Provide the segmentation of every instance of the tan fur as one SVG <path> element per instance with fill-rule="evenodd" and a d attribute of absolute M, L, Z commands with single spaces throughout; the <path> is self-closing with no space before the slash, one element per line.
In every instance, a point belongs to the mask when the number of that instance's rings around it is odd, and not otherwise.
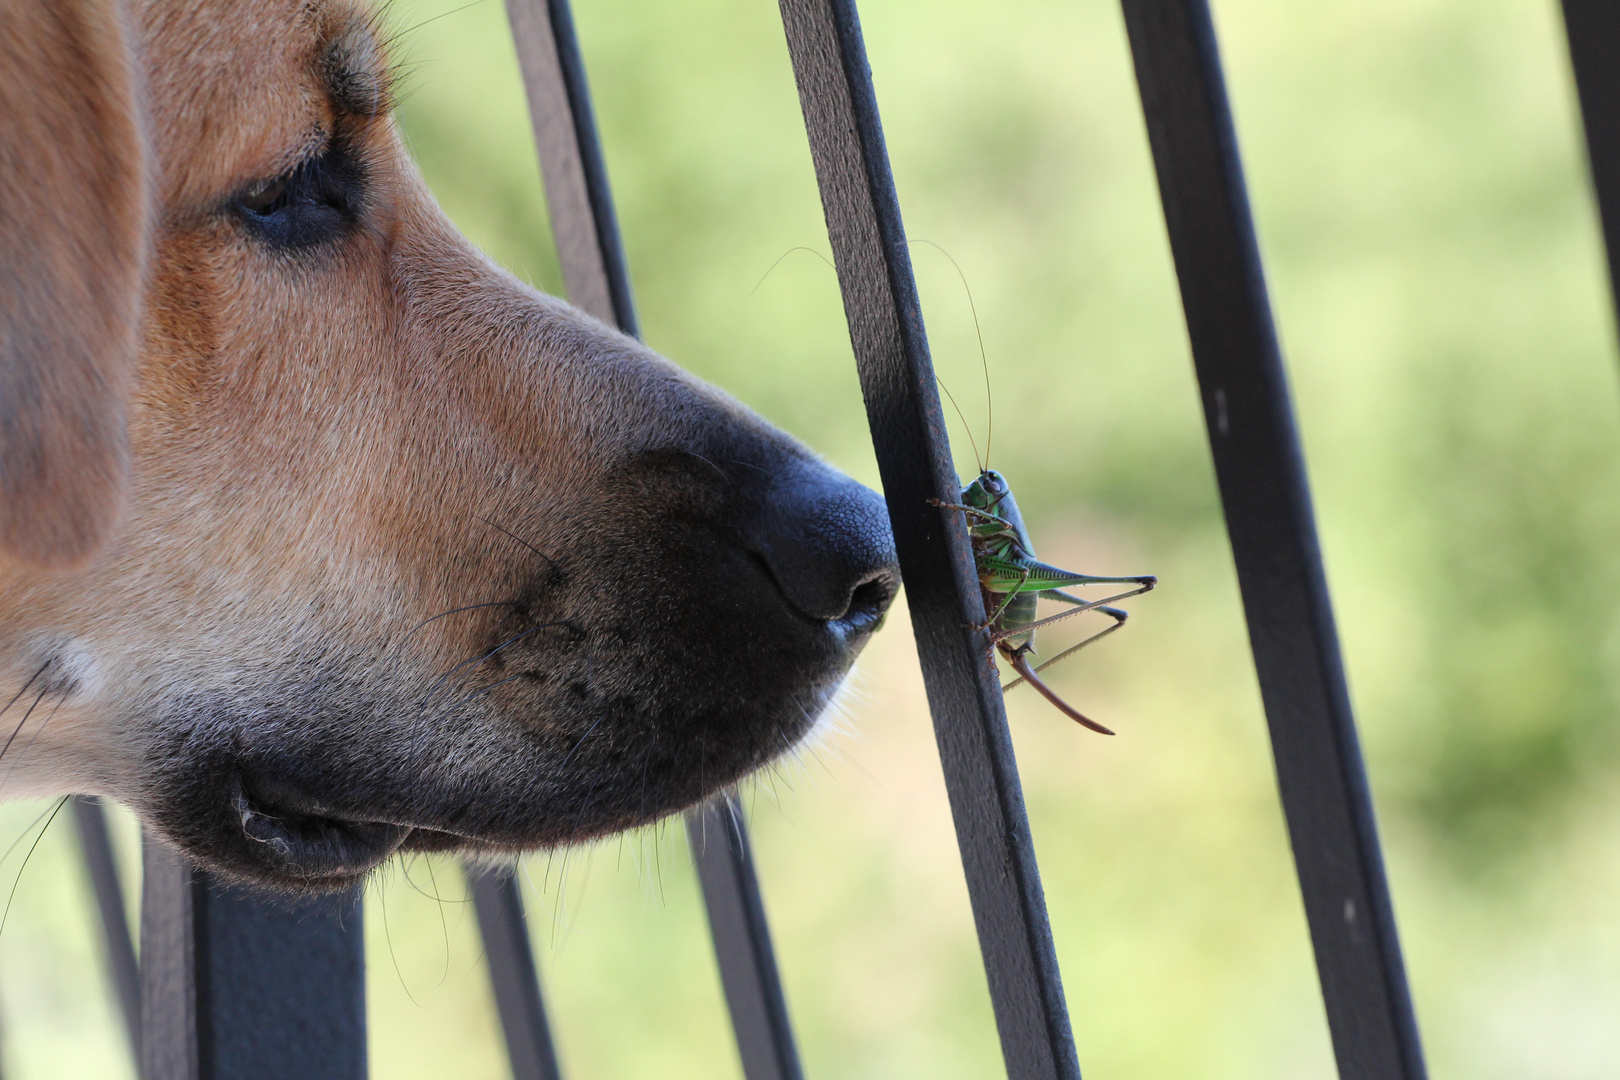
<path fill-rule="evenodd" d="M 32 200 L 0 220 L 4 251 L 58 291 L 42 309 L 27 284 L 8 278 L 8 324 L 44 328 L 33 347 L 65 384 L 77 379 L 94 425 L 62 404 L 5 402 L 6 423 L 28 422 L 0 442 L 8 492 L 0 539 L 17 557 L 0 563 L 0 702 L 18 696 L 0 722 L 3 795 L 91 792 L 120 797 L 206 862 L 215 842 L 185 822 L 174 793 L 219 761 L 291 758 L 306 775 L 366 776 L 368 817 L 425 826 L 489 846 L 520 846 L 568 835 L 567 822 L 507 815 L 540 799 L 552 766 L 512 765 L 529 748 L 563 772 L 610 733 L 565 718 L 547 673 L 569 669 L 576 692 L 657 715 L 648 671 L 698 662 L 657 652 L 675 632 L 635 646 L 654 660 L 610 665 L 629 606 L 676 613 L 688 602 L 678 587 L 598 582 L 603 550 L 655 542 L 660 522 L 731 496 L 703 494 L 707 438 L 760 448 L 794 468 L 821 468 L 762 422 L 637 344 L 497 269 L 451 227 L 425 189 L 388 114 L 385 42 L 370 15 L 346 2 L 148 1 L 126 13 L 145 72 L 145 123 L 107 3 L 5 2 L 0 44 L 0 108 L 32 103 L 28 127 L 9 129 L 0 188 Z M 339 140 L 353 146 L 367 173 L 365 219 L 343 243 L 292 255 L 255 243 L 226 206 Z M 713 774 L 677 785 L 643 816 L 665 812 L 784 748 L 800 730 L 682 758 Z M 12 35 L 51 32 L 90 43 L 49 52 L 86 88 L 81 98 L 33 96 L 63 69 L 20 66 Z M 138 312 L 140 344 L 128 398 L 129 487 L 119 519 L 124 345 Z M 602 751 L 602 785 L 630 784 L 626 752 L 654 760 L 631 726 Z M 819 673 L 777 696 L 812 718 L 829 690 Z M 596 814 L 591 796 L 576 799 L 584 833 L 634 823 L 634 808 Z M 645 453 L 671 446 L 703 463 L 665 479 Z M 528 681 L 491 667 L 546 640 Z M 13 479 L 13 455 L 34 452 L 50 459 L 36 479 Z M 142 145 L 149 149 L 156 208 L 147 240 Z M 83 138 L 49 138 L 70 116 L 95 118 Z M 487 663 L 458 668 L 514 634 L 531 635 Z M 447 671 L 471 687 L 440 706 Z M 350 797 L 324 780 L 321 807 Z"/>
<path fill-rule="evenodd" d="M 139 106 L 140 90 L 121 14 L 113 0 L 63 0 L 45 5 L 8 0 L 0 5 L 0 237 L 0 556 L 40 566 L 72 566 L 88 557 L 112 528 L 122 508 L 127 469 L 124 402 L 136 357 L 138 320 L 148 236 L 147 156 Z"/>

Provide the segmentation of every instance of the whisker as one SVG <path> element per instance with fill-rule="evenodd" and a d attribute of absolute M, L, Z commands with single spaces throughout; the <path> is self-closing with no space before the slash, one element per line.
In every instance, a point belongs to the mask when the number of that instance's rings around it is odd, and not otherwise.
<path fill-rule="evenodd" d="M 50 688 L 42 687 L 35 700 L 25 712 L 3 746 L 0 746 L 0 759 L 4 759 L 5 755 L 22 729 L 26 722 Z"/>
<path fill-rule="evenodd" d="M 526 540 L 509 530 L 487 518 L 481 518 L 484 523 L 502 533 L 546 561 L 554 572 L 560 572 L 560 568 L 554 559 Z"/>
<path fill-rule="evenodd" d="M 28 752 L 63 705 L 66 699 L 65 695 L 57 699 L 50 713 L 38 724 L 21 750 L 18 758 L 12 760 L 8 765 L 6 775 L 0 779 L 0 792 L 4 791 L 12 775 L 22 760 L 26 759 Z M 0 759 L 5 755 L 0 750 Z M 37 698 L 35 703 L 35 707 L 39 703 Z M 30 714 L 34 706 L 30 706 Z M 26 713 L 23 720 L 27 719 Z"/>
<path fill-rule="evenodd" d="M 10 855 L 45 817 L 55 811 L 49 809 L 41 811 L 38 815 L 7 848 L 4 853 L 0 855 L 0 866 L 8 859 Z"/>
<path fill-rule="evenodd" d="M 457 705 L 465 705 L 475 698 L 491 691 L 509 682 L 528 677 L 533 673 L 528 671 L 524 671 L 481 688 L 470 693 L 460 701 Z"/>
<path fill-rule="evenodd" d="M 379 884 L 377 895 L 382 912 L 385 938 L 391 961 L 402 989 L 410 1002 L 418 1008 L 422 1008 L 421 1003 L 416 1000 L 403 976 L 392 942 L 386 902 L 386 889 Z M 401 869 L 403 873 L 403 855 L 401 855 Z"/>
<path fill-rule="evenodd" d="M 605 712 L 587 730 L 574 745 L 558 767 L 557 772 L 561 774 L 569 761 L 582 744 L 606 718 Z"/>
<path fill-rule="evenodd" d="M 69 800 L 72 796 L 65 796 L 58 800 L 29 849 L 19 869 L 9 894 L 4 911 L 0 913 L 0 934 L 2 932 L 23 873 L 40 841 L 49 829 L 59 811 Z"/>
<path fill-rule="evenodd" d="M 494 607 L 516 607 L 521 606 L 515 601 L 499 601 L 474 604 L 451 609 L 431 617 L 411 628 L 400 640 L 404 641 L 432 622 L 457 613 Z"/>
<path fill-rule="evenodd" d="M 434 893 L 433 899 L 438 902 L 438 912 L 440 919 L 442 936 L 444 948 L 444 966 L 438 985 L 443 986 L 447 978 L 450 967 L 450 944 L 448 938 L 448 928 L 442 899 L 438 895 L 438 890 L 433 868 L 433 861 L 431 855 L 425 858 Z"/>
<path fill-rule="evenodd" d="M 51 660 L 46 660 L 10 699 L 4 707 L 0 707 L 0 715 L 4 714 L 26 691 L 50 664 Z"/>
<path fill-rule="evenodd" d="M 481 656 L 464 661 L 454 666 L 430 686 L 423 699 L 424 706 L 442 684 L 457 672 L 468 666 L 484 662 L 511 645 L 534 633 L 546 628 L 570 625 L 567 620 L 541 623 L 510 638 Z"/>

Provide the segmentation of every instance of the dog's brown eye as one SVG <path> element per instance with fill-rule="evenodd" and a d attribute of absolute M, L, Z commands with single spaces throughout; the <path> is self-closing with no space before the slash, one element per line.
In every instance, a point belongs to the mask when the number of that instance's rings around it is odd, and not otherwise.
<path fill-rule="evenodd" d="M 322 155 L 304 161 L 284 175 L 254 185 L 234 197 L 229 209 L 255 234 L 264 241 L 280 249 L 305 248 L 335 240 L 358 221 L 363 195 L 363 174 L 350 147 L 340 142 L 328 147 Z"/>
<path fill-rule="evenodd" d="M 246 209 L 255 213 L 266 213 L 273 209 L 285 196 L 289 183 L 290 177 L 284 176 L 276 179 L 260 182 L 243 195 L 239 203 Z"/>

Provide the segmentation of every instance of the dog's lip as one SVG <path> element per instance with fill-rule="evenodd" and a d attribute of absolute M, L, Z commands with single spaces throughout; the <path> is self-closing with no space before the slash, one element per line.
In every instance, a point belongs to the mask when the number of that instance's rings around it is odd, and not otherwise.
<path fill-rule="evenodd" d="M 262 777 L 238 777 L 232 799 L 242 832 L 256 852 L 280 874 L 310 881 L 357 879 L 385 861 L 411 835 L 412 826 L 397 823 L 353 818 L 336 812 L 288 783 Z"/>

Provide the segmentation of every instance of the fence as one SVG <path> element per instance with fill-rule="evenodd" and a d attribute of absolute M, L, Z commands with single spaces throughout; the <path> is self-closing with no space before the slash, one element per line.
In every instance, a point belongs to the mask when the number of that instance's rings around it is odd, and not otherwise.
<path fill-rule="evenodd" d="M 1339 1073 L 1346 1080 L 1421 1080 L 1425 1071 L 1318 547 L 1306 476 L 1250 214 L 1212 24 L 1205 0 L 1122 0 L 1202 401 Z M 894 531 L 1007 1072 L 1018 1080 L 1080 1076 L 987 632 L 971 553 L 960 520 L 928 503 L 956 497 L 956 482 L 854 0 L 779 0 Z M 360 908 L 354 896 L 274 907 L 220 885 L 158 844 L 146 845 L 139 968 L 99 804 L 76 799 L 74 809 L 102 920 L 112 979 L 145 1080 L 292 1076 L 354 1080 L 366 1074 Z M 636 334 L 634 305 L 568 0 L 508 0 L 568 296 L 590 313 Z M 741 814 L 733 798 L 720 796 L 687 819 L 738 1047 L 748 1080 L 793 1080 L 801 1075 Z M 514 1078 L 559 1077 L 518 889 L 509 872 L 468 872 Z M 1620 12 L 1595 0 L 1563 0 L 1607 250 L 1620 243 L 1620 39 Z"/>

